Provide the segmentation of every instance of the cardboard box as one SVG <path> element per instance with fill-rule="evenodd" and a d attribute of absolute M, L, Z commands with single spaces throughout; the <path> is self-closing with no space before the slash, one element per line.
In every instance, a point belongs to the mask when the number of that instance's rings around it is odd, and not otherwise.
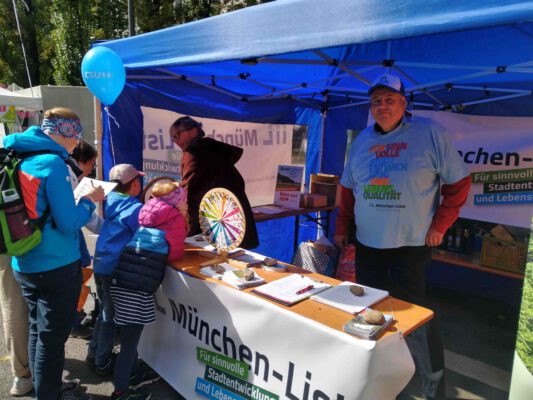
<path fill-rule="evenodd" d="M 313 193 L 307 193 L 303 195 L 303 207 L 308 208 L 323 207 L 327 206 L 327 204 L 328 200 L 326 195 Z"/>
<path fill-rule="evenodd" d="M 484 236 L 483 240 L 480 264 L 486 266 L 507 271 L 523 274 L 525 269 L 526 260 L 527 256 L 528 244 L 514 241 L 501 240 L 489 234 Z"/>
<path fill-rule="evenodd" d="M 319 173 L 320 174 L 311 174 L 310 179 L 310 194 L 319 194 L 327 196 L 327 206 L 338 206 L 340 201 L 340 190 L 341 190 L 339 182 L 340 178 L 336 175 L 323 174 Z"/>
<path fill-rule="evenodd" d="M 311 174 L 310 178 L 310 182 L 329 183 L 338 184 L 340 181 L 340 177 L 336 175 L 328 174 L 319 173 L 315 174 Z"/>

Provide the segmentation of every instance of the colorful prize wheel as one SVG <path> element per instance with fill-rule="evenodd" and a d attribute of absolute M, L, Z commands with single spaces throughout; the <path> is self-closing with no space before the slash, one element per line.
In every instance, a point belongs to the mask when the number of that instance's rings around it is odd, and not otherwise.
<path fill-rule="evenodd" d="M 233 193 L 223 188 L 214 188 L 206 193 L 201 201 L 199 211 L 199 222 L 203 233 L 207 240 L 221 253 L 228 252 L 240 245 L 244 237 L 246 225 L 245 216 L 241 204 Z"/>

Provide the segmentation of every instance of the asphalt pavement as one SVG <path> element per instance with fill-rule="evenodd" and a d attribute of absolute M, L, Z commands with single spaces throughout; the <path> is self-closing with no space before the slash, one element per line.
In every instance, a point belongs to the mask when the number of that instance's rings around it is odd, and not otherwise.
<path fill-rule="evenodd" d="M 82 339 L 70 338 L 67 342 L 65 348 L 66 356 L 64 374 L 64 379 L 79 379 L 81 384 L 75 391 L 71 397 L 72 399 L 87 400 L 100 400 L 109 399 L 113 389 L 111 377 L 107 378 L 98 377 L 92 368 L 85 363 L 85 359 L 87 352 L 88 340 Z M 0 399 L 11 399 L 9 392 L 13 381 L 10 364 L 5 342 L 2 317 L 0 312 Z M 182 400 L 183 398 L 171 387 L 161 378 L 159 381 L 147 386 L 152 392 L 152 400 Z M 89 298 L 85 307 L 85 311 L 90 311 L 93 306 L 92 299 Z M 30 395 L 16 398 L 23 400 L 35 399 L 33 391 Z"/>

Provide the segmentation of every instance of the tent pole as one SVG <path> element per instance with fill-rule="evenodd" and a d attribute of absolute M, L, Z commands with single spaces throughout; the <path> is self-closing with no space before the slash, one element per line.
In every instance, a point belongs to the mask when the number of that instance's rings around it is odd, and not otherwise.
<path fill-rule="evenodd" d="M 93 96 L 94 118 L 94 145 L 97 151 L 97 159 L 96 178 L 103 181 L 103 166 L 102 143 L 102 130 L 101 107 L 101 103 L 97 98 Z M 103 208 L 98 206 L 98 215 L 103 218 Z"/>
<path fill-rule="evenodd" d="M 320 156 L 319 171 L 320 172 L 324 171 L 323 170 L 323 155 L 324 151 L 325 131 L 326 127 L 327 109 L 328 95 L 327 90 L 324 94 L 323 101 L 323 107 L 321 113 L 321 140 L 319 158 Z"/>

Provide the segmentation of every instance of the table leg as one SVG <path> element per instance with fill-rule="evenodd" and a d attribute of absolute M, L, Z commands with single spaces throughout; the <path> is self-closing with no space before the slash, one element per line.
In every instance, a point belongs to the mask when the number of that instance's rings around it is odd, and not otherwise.
<path fill-rule="evenodd" d="M 295 228 L 294 235 L 294 241 L 293 245 L 294 251 L 295 253 L 298 247 L 299 228 L 299 215 L 296 215 L 295 218 L 295 223 L 294 230 Z"/>

